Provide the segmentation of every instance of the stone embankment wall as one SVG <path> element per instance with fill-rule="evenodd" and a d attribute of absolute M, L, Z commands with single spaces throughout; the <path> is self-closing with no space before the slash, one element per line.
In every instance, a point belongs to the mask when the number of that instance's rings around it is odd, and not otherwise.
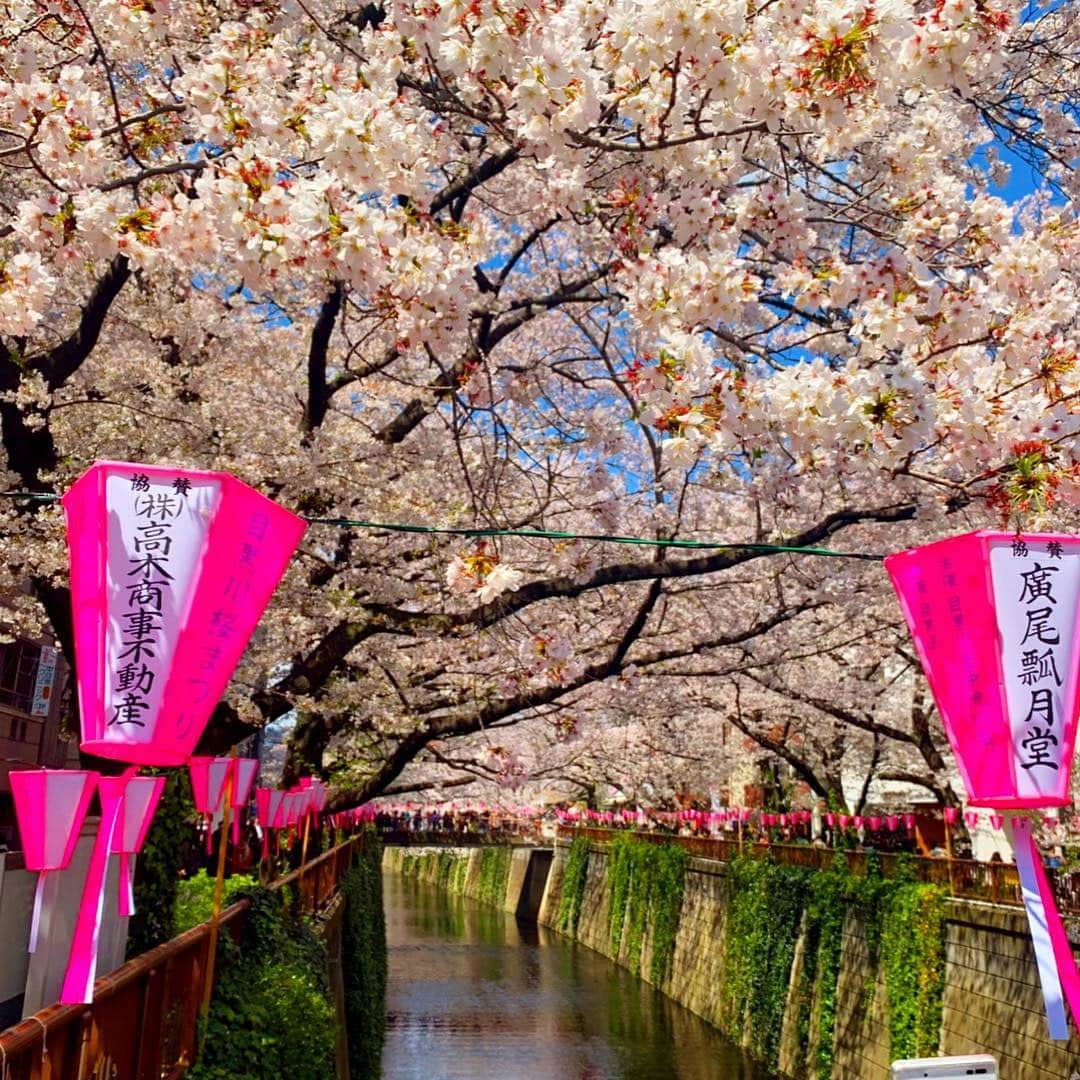
<path fill-rule="evenodd" d="M 551 852 L 526 847 L 424 848 L 399 848 L 387 847 L 383 857 L 384 870 L 395 872 L 440 886 L 452 894 L 465 896 L 515 914 L 519 914 L 535 918 L 543 895 Z"/>
<path fill-rule="evenodd" d="M 780 979 L 764 965 L 749 981 L 765 976 L 781 987 L 780 1001 L 772 1001 L 758 988 L 732 986 L 733 979 L 747 978 L 746 957 L 728 956 L 728 949 L 761 948 L 729 935 L 733 893 L 739 887 L 728 865 L 707 860 L 687 859 L 671 963 L 658 979 L 652 960 L 655 932 L 647 919 L 637 957 L 629 924 L 632 905 L 617 897 L 627 922 L 614 949 L 611 914 L 616 883 L 609 868 L 609 849 L 595 845 L 589 849 L 582 881 L 567 883 L 568 846 L 557 847 L 539 917 L 542 922 L 634 970 L 679 1002 L 729 1034 L 784 1075 L 839 1080 L 888 1080 L 894 1027 L 903 1038 L 906 1023 L 927 1024 L 925 1054 L 994 1054 L 1003 1080 L 1070 1080 L 1080 1068 L 1080 1038 L 1065 1044 L 1049 1042 L 1038 978 L 1024 912 L 1018 909 L 938 898 L 938 920 L 930 929 L 941 948 L 914 971 L 917 979 L 938 973 L 938 995 L 909 994 L 927 1002 L 922 1017 L 890 1017 L 888 983 L 903 978 L 904 938 L 890 943 L 880 915 L 845 900 L 832 965 L 818 949 L 823 935 L 820 894 L 812 892 L 793 934 L 794 948 L 769 952 L 768 961 L 791 958 Z M 576 928 L 572 925 L 575 903 L 563 898 L 567 887 L 580 890 Z M 776 944 L 787 928 L 773 924 L 763 936 Z M 831 1045 L 822 1046 L 822 1028 L 833 1018 Z M 768 1024 L 773 1008 L 773 1040 L 761 1029 Z M 923 909 L 916 907 L 914 926 L 920 927 Z M 910 951 L 918 951 L 917 933 L 911 937 Z M 747 993 L 755 1007 L 744 1007 Z"/>

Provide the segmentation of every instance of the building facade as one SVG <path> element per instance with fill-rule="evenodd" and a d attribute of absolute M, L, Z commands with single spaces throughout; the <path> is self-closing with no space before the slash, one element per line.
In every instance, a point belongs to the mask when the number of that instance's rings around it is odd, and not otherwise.
<path fill-rule="evenodd" d="M 78 767 L 78 741 L 65 737 L 62 722 L 69 700 L 69 669 L 60 651 L 52 646 L 24 639 L 16 639 L 0 645 L 0 849 L 17 850 L 19 845 L 9 778 L 10 771 L 26 768 Z"/>

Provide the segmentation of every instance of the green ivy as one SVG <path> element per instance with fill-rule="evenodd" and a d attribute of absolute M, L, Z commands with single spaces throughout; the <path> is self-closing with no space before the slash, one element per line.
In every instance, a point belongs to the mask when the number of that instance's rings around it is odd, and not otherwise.
<path fill-rule="evenodd" d="M 402 876 L 427 880 L 452 894 L 464 894 L 467 882 L 470 855 L 452 851 L 429 852 L 405 854 L 402 864 Z M 500 908 L 504 906 L 513 854 L 511 848 L 491 847 L 481 850 L 480 863 L 474 890 L 474 898 L 486 904 Z"/>
<path fill-rule="evenodd" d="M 811 876 L 806 914 L 806 949 L 800 992 L 799 1041 L 808 1054 L 808 1074 L 821 1080 L 829 1080 L 833 1070 L 835 1027 L 838 1001 L 837 992 L 842 953 L 844 923 L 853 888 L 858 891 L 860 882 L 851 876 L 843 856 L 838 856 L 831 869 Z M 816 1023 L 816 1041 L 811 1048 L 811 1009 L 816 992 L 818 1004 Z"/>
<path fill-rule="evenodd" d="M 451 893 L 458 895 L 462 895 L 465 890 L 467 882 L 469 865 L 469 860 L 468 856 L 462 856 L 457 858 L 451 875 L 449 888 Z"/>
<path fill-rule="evenodd" d="M 813 870 L 778 864 L 769 859 L 741 858 L 734 860 L 729 867 L 730 895 L 724 935 L 724 1025 L 733 1041 L 741 1042 L 745 1025 L 750 1021 L 750 1050 L 756 1057 L 776 1068 L 795 950 L 809 894 Z"/>
<path fill-rule="evenodd" d="M 556 929 L 571 936 L 576 937 L 581 914 L 587 878 L 590 843 L 587 838 L 578 836 L 571 844 L 565 865 L 558 913 L 555 924 Z"/>
<path fill-rule="evenodd" d="M 376 831 L 369 828 L 356 865 L 342 878 L 341 891 L 346 903 L 343 931 L 343 966 L 350 1074 L 352 1080 L 377 1080 L 381 1072 L 380 1060 L 385 1029 L 385 999 L 387 980 L 387 955 L 381 869 L 381 847 Z"/>
<path fill-rule="evenodd" d="M 830 870 L 809 875 L 809 890 L 805 921 L 807 935 L 802 982 L 807 991 L 799 999 L 799 1023 L 800 1043 L 808 1052 L 808 1072 L 820 1080 L 829 1080 L 833 1071 L 839 981 L 846 915 L 850 908 L 854 908 L 864 928 L 869 954 L 864 995 L 872 995 L 876 978 L 878 949 L 886 897 L 894 885 L 881 879 L 876 863 L 871 859 L 868 877 L 852 876 L 844 858 L 839 855 Z M 812 1048 L 809 1040 L 812 1022 L 810 1012 L 815 991 L 817 997 L 816 1040 Z M 799 880 L 805 880 L 804 874 L 798 873 Z M 870 1005 L 866 999 L 864 1009 Z"/>
<path fill-rule="evenodd" d="M 156 814 L 137 862 L 134 887 L 135 913 L 129 924 L 127 956 L 131 958 L 170 939 L 174 934 L 174 912 L 181 871 L 196 839 L 194 825 L 197 819 L 186 769 L 165 770 L 168 778 Z"/>
<path fill-rule="evenodd" d="M 613 956 L 618 956 L 626 933 L 627 964 L 636 975 L 640 971 L 641 957 L 647 932 L 652 927 L 652 954 L 649 973 L 654 984 L 662 984 L 670 972 L 682 903 L 688 854 L 683 848 L 670 844 L 657 845 L 643 842 L 625 834 L 618 834 L 609 845 L 605 885 L 609 901 L 609 940 Z"/>
<path fill-rule="evenodd" d="M 179 934 L 211 919 L 213 907 L 213 897 L 216 880 L 204 870 L 199 870 L 194 876 L 179 882 L 174 909 L 174 934 Z M 227 907 L 246 891 L 258 885 L 258 880 L 248 875 L 238 874 L 227 878 L 224 883 L 223 907 Z"/>
<path fill-rule="evenodd" d="M 335 1018 L 327 993 L 325 949 L 307 921 L 293 919 L 283 893 L 257 887 L 244 891 L 251 904 L 239 942 L 226 933 L 219 938 L 217 968 L 219 974 L 204 1031 L 204 1047 L 199 1061 L 187 1074 L 188 1080 L 259 1080 L 271 1076 L 286 1076 L 293 1080 L 323 1080 L 334 1073 Z"/>
<path fill-rule="evenodd" d="M 944 926 L 945 890 L 937 885 L 908 884 L 898 887 L 888 908 L 881 944 L 881 952 L 887 992 L 891 1056 L 895 1059 L 921 1057 L 937 1053 L 940 1037 L 944 980 Z"/>
<path fill-rule="evenodd" d="M 504 905 L 512 857 L 512 851 L 508 848 L 485 848 L 482 852 L 477 884 L 477 900 L 500 908 Z"/>
<path fill-rule="evenodd" d="M 438 853 L 437 860 L 436 883 L 438 887 L 444 890 L 448 889 L 451 872 L 456 862 L 455 853 L 448 851 L 443 851 Z"/>
<path fill-rule="evenodd" d="M 626 910 L 630 895 L 631 879 L 633 875 L 633 845 L 638 843 L 620 833 L 608 847 L 605 885 L 609 903 L 608 918 L 609 943 L 613 957 L 618 957 L 626 920 Z"/>
<path fill-rule="evenodd" d="M 841 854 L 830 869 L 817 872 L 768 860 L 738 859 L 729 866 L 729 903 L 724 935 L 724 1025 L 731 1037 L 741 1042 L 745 1025 L 750 1024 L 750 1051 L 776 1068 L 799 927 L 805 927 L 804 963 L 793 1001 L 800 1046 L 807 1050 L 806 1073 L 818 1080 L 828 1080 L 833 1070 L 838 985 L 847 912 L 853 912 L 861 926 L 868 952 L 863 997 L 864 1013 L 871 1003 L 880 970 L 885 974 L 892 1058 L 910 1057 L 936 1053 L 940 1032 L 944 973 L 943 890 L 915 883 L 907 867 L 899 865 L 893 878 L 883 879 L 878 862 L 871 854 L 865 877 L 851 874 Z"/>

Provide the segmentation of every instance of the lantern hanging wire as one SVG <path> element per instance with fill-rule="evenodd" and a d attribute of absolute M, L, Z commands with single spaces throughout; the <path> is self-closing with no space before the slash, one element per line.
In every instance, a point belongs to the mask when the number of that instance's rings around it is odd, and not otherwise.
<path fill-rule="evenodd" d="M 616 534 L 524 529 L 505 529 L 490 527 L 451 527 L 330 517 L 312 517 L 300 515 L 308 524 L 345 529 L 437 535 L 465 538 L 521 538 L 534 540 L 577 541 L 690 550 L 729 551 L 747 551 L 769 556 L 791 554 L 881 562 L 886 556 L 877 553 L 841 551 L 813 546 L 686 539 L 637 537 Z M 50 503 L 60 500 L 57 494 L 44 492 L 0 491 L 0 497 L 36 503 Z"/>

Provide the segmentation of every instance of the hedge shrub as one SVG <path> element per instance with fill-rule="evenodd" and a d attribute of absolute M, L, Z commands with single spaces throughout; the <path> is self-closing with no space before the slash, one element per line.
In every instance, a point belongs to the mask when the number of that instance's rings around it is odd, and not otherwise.
<path fill-rule="evenodd" d="M 387 979 L 387 954 L 381 868 L 381 844 L 373 829 L 365 835 L 365 845 L 358 857 L 358 862 L 343 878 L 341 889 L 346 903 L 343 931 L 343 966 L 350 1072 L 351 1080 L 376 1080 L 380 1075 L 380 1061 L 385 1028 L 385 999 Z"/>
<path fill-rule="evenodd" d="M 219 940 L 217 959 L 218 980 L 203 1033 L 204 1045 L 200 1059 L 187 1074 L 188 1080 L 265 1080 L 270 1077 L 287 1077 L 291 1080 L 326 1080 L 334 1075 L 336 1027 L 333 1008 L 328 998 L 326 952 L 307 920 L 296 920 L 284 892 L 257 887 L 241 891 L 251 904 L 239 943 L 226 932 Z"/>

